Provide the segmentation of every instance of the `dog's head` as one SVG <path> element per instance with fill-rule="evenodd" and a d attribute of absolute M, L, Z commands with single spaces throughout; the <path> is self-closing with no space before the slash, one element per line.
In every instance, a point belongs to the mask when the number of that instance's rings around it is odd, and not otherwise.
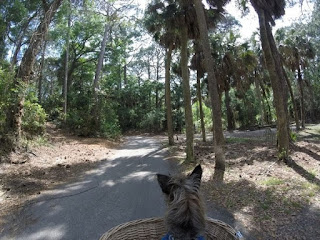
<path fill-rule="evenodd" d="M 180 176 L 174 177 L 161 174 L 157 174 L 157 179 L 163 193 L 167 196 L 169 200 L 173 198 L 174 194 L 174 192 L 178 190 L 179 188 L 183 188 L 188 192 L 198 192 L 200 186 L 202 174 L 202 170 L 201 165 L 197 165 L 194 169 L 190 174 L 184 177 Z"/>

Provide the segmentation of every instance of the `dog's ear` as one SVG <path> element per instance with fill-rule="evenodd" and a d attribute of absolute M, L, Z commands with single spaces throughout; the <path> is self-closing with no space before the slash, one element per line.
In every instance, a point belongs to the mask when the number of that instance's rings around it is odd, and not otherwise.
<path fill-rule="evenodd" d="M 167 176 L 168 175 L 157 174 L 157 179 L 160 186 L 162 190 L 162 192 L 168 195 L 170 194 L 171 187 L 170 186 L 171 184 L 170 183 L 171 177 Z"/>
<path fill-rule="evenodd" d="M 195 167 L 191 174 L 190 173 L 189 178 L 192 178 L 197 187 L 199 188 L 201 181 L 202 173 L 202 169 L 200 163 L 199 165 Z"/>

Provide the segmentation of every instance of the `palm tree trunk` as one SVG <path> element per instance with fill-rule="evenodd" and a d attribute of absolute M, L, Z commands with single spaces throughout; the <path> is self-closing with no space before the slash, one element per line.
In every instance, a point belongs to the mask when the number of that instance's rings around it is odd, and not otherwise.
<path fill-rule="evenodd" d="M 259 19 L 260 33 L 261 41 L 266 63 L 270 77 L 272 89 L 273 89 L 275 106 L 276 110 L 277 120 L 278 144 L 279 160 L 283 160 L 287 163 L 289 151 L 289 139 L 288 124 L 286 104 L 285 102 L 283 80 L 280 75 L 282 70 L 278 71 L 277 67 L 277 63 L 274 61 L 277 56 L 273 56 L 279 52 L 274 53 L 271 44 L 270 40 L 273 36 L 271 30 L 271 28 L 265 18 L 265 13 L 263 9 L 255 8 Z"/>
<path fill-rule="evenodd" d="M 166 102 L 165 100 L 166 106 L 167 124 L 168 138 L 169 144 L 170 146 L 174 145 L 173 127 L 172 114 L 171 98 L 170 83 L 170 69 L 172 54 L 172 45 L 170 45 L 166 52 L 165 71 L 165 96 Z"/>
<path fill-rule="evenodd" d="M 300 96 L 301 112 L 301 125 L 304 130 L 305 127 L 305 112 L 304 97 L 303 84 L 301 70 L 299 65 L 298 72 L 298 81 Z"/>
<path fill-rule="evenodd" d="M 296 126 L 296 130 L 299 131 L 300 129 L 300 127 L 299 118 L 297 105 L 295 101 L 293 92 L 291 83 L 286 73 L 284 72 L 285 73 L 285 77 L 288 87 L 291 99 L 293 105 L 294 115 Z"/>
<path fill-rule="evenodd" d="M 309 80 L 309 79 L 305 77 L 304 80 L 306 83 L 307 89 L 308 87 L 308 94 L 310 95 L 309 100 L 310 98 L 310 117 L 312 122 L 316 122 L 317 119 L 315 114 L 316 112 L 316 108 L 314 92 L 313 85 Z"/>
<path fill-rule="evenodd" d="M 194 160 L 194 140 L 193 119 L 192 114 L 191 99 L 189 79 L 188 58 L 187 50 L 188 38 L 188 31 L 187 26 L 183 26 L 181 29 L 181 64 L 182 78 L 182 82 L 184 101 L 185 111 L 186 133 L 186 162 L 193 162 Z"/>
<path fill-rule="evenodd" d="M 227 127 L 228 131 L 233 131 L 235 128 L 233 113 L 231 107 L 230 102 L 231 104 L 231 100 L 229 92 L 230 91 L 228 87 L 226 90 L 225 88 L 225 102 L 227 118 Z"/>
<path fill-rule="evenodd" d="M 203 142 L 206 142 L 206 133 L 205 129 L 204 116 L 202 104 L 201 86 L 200 80 L 201 78 L 198 70 L 197 73 L 197 95 L 199 103 L 200 120 L 201 124 L 201 129 Z"/>
<path fill-rule="evenodd" d="M 214 131 L 214 140 L 215 158 L 216 162 L 215 166 L 214 179 L 218 182 L 222 182 L 223 180 L 225 169 L 225 159 L 223 147 L 224 145 L 224 137 L 223 133 L 221 117 L 222 117 L 221 106 L 219 95 L 217 82 L 214 71 L 214 64 L 213 59 L 211 53 L 211 47 L 209 42 L 207 25 L 203 6 L 201 0 L 194 0 L 195 7 L 199 28 L 201 41 L 204 55 L 205 59 L 205 64 L 208 75 L 208 79 L 209 91 L 211 100 L 212 108 L 212 112 Z"/>
<path fill-rule="evenodd" d="M 272 122 L 272 118 L 271 105 L 269 101 L 270 97 L 270 95 L 268 98 L 266 90 L 263 85 L 264 84 L 260 83 L 260 87 L 262 91 L 262 102 L 264 110 L 265 115 L 264 116 L 264 122 L 267 124 L 271 124 Z"/>
<path fill-rule="evenodd" d="M 257 73 L 255 70 L 255 76 L 254 81 L 255 87 L 255 91 L 258 102 L 258 106 L 260 111 L 261 117 L 261 119 L 259 123 L 262 127 L 264 124 L 265 116 L 265 112 L 263 101 L 260 90 L 260 80 L 258 76 L 257 77 Z"/>

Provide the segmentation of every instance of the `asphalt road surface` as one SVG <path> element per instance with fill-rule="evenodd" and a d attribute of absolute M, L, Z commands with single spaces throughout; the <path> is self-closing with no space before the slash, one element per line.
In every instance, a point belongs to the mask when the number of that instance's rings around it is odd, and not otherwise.
<path fill-rule="evenodd" d="M 165 203 L 159 186 L 155 178 L 156 172 L 167 174 L 177 167 L 172 162 L 165 160 L 167 154 L 160 141 L 153 137 L 137 136 L 132 136 L 127 138 L 123 146 L 115 151 L 113 157 L 101 163 L 99 167 L 73 183 L 64 185 L 57 189 L 47 192 L 35 201 L 28 204 L 17 216 L 13 216 L 11 221 L 0 235 L 0 240 L 97 240 L 105 232 L 116 225 L 136 219 L 163 216 L 165 212 Z M 226 222 L 235 227 L 241 228 L 234 220 L 233 216 L 225 210 L 209 207 L 208 216 L 216 218 Z"/>

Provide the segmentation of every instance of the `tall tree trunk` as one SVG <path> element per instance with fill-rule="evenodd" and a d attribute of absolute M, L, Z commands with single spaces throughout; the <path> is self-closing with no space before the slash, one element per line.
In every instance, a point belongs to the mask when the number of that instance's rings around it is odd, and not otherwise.
<path fill-rule="evenodd" d="M 260 109 L 261 119 L 259 124 L 262 126 L 264 125 L 265 115 L 265 113 L 263 101 L 260 90 L 260 80 L 258 76 L 257 77 L 257 73 L 255 70 L 255 77 L 254 79 L 256 98 L 257 96 L 259 111 Z"/>
<path fill-rule="evenodd" d="M 64 121 L 66 124 L 67 116 L 67 102 L 68 84 L 68 75 L 69 65 L 68 67 L 69 59 L 69 45 L 70 37 L 71 19 L 71 4 L 70 0 L 69 0 L 68 5 L 69 3 L 69 9 L 68 22 L 68 26 L 66 43 L 66 47 L 65 66 L 65 73 L 64 82 L 63 89 L 64 87 L 63 95 L 64 101 L 63 105 L 64 117 Z"/>
<path fill-rule="evenodd" d="M 263 83 L 260 83 L 260 87 L 262 91 L 262 95 L 263 97 L 262 101 L 265 114 L 265 118 L 264 119 L 265 123 L 270 124 L 272 123 L 272 115 L 271 108 L 270 104 L 271 105 L 269 101 L 270 97 L 267 96 L 267 94 L 266 90 L 263 85 Z"/>
<path fill-rule="evenodd" d="M 233 131 L 235 129 L 234 118 L 230 103 L 231 103 L 231 100 L 229 92 L 230 91 L 229 88 L 226 88 L 225 91 L 225 102 L 227 118 L 227 127 L 228 131 Z"/>
<path fill-rule="evenodd" d="M 159 100 L 160 102 L 159 98 L 160 100 L 159 94 L 160 96 L 159 89 L 160 91 L 158 84 L 160 79 L 159 70 L 160 67 L 159 60 L 157 60 L 157 64 L 156 79 L 156 94 L 155 105 L 156 109 L 159 109 Z"/>
<path fill-rule="evenodd" d="M 267 68 L 270 76 L 271 84 L 273 90 L 274 96 L 274 100 L 276 111 L 277 118 L 278 152 L 279 160 L 283 160 L 286 162 L 288 161 L 289 147 L 289 133 L 286 104 L 284 94 L 284 80 L 281 75 L 284 72 L 281 72 L 283 68 L 279 70 L 279 64 L 282 64 L 276 62 L 277 57 L 279 57 L 274 55 L 280 53 L 274 52 L 275 50 L 272 46 L 273 42 L 269 40 L 273 37 L 269 23 L 265 18 L 265 11 L 258 7 L 254 6 L 259 18 L 260 34 L 261 39 L 262 47 L 266 61 Z"/>
<path fill-rule="evenodd" d="M 43 41 L 43 37 L 47 33 L 49 25 L 56 11 L 61 4 L 63 0 L 54 0 L 48 9 L 45 13 L 43 18 L 40 23 L 30 40 L 30 44 L 25 52 L 20 65 L 18 72 L 16 76 L 16 83 L 18 89 L 26 87 L 23 85 L 28 85 L 33 73 L 33 69 L 34 63 L 40 47 Z M 8 118 L 8 130 L 14 133 L 17 144 L 19 144 L 21 137 L 21 127 L 23 112 L 23 107 L 25 99 L 24 93 L 17 97 L 17 103 L 13 110 Z"/>
<path fill-rule="evenodd" d="M 286 81 L 289 91 L 291 99 L 293 106 L 294 115 L 296 126 L 296 130 L 299 131 L 300 129 L 299 117 L 297 105 L 295 101 L 293 92 L 291 83 L 286 73 L 284 72 L 285 73 L 285 77 Z"/>
<path fill-rule="evenodd" d="M 98 83 L 100 78 L 101 70 L 103 66 L 104 54 L 105 56 L 106 43 L 108 39 L 109 29 L 109 25 L 107 24 L 109 23 L 105 24 L 105 27 L 103 39 L 101 43 L 101 47 L 100 51 L 97 65 L 96 69 L 95 76 L 93 84 L 93 89 L 94 95 L 96 98 L 97 93 Z"/>
<path fill-rule="evenodd" d="M 314 122 L 317 120 L 317 119 L 315 115 L 316 111 L 316 107 L 314 93 L 313 84 L 308 80 L 309 79 L 305 77 L 304 80 L 306 83 L 306 85 L 308 89 L 309 98 L 311 103 L 310 106 L 310 117 L 313 123 Z"/>
<path fill-rule="evenodd" d="M 52 96 L 54 92 L 54 82 L 52 79 L 50 82 L 50 95 Z"/>
<path fill-rule="evenodd" d="M 288 107 L 289 92 L 287 83 L 286 79 L 286 75 L 281 58 L 281 56 L 277 47 L 277 45 L 273 36 L 271 25 L 267 22 L 266 23 L 265 27 L 266 25 L 267 34 L 271 49 L 275 63 L 276 71 L 278 74 L 280 82 L 280 84 L 282 87 L 281 92 L 283 99 L 283 107 L 286 118 L 287 123 L 286 126 L 287 130 L 285 132 L 283 129 L 282 144 L 287 144 L 284 142 L 290 142 L 291 138 L 290 133 L 290 125 Z M 286 155 L 283 159 L 285 162 L 289 163 L 290 159 L 289 157 L 288 159 L 288 152 L 287 150 L 287 154 L 282 154 L 282 152 L 279 152 L 280 160 L 282 155 Z"/>
<path fill-rule="evenodd" d="M 155 93 L 156 93 L 155 100 L 155 108 L 158 109 L 159 107 L 159 90 L 158 86 L 156 86 Z"/>
<path fill-rule="evenodd" d="M 305 111 L 304 98 L 303 83 L 301 71 L 300 66 L 298 68 L 298 81 L 300 96 L 301 113 L 301 125 L 304 130 L 305 127 Z"/>
<path fill-rule="evenodd" d="M 183 26 L 180 31 L 181 31 L 181 64 L 182 78 L 182 82 L 184 101 L 185 110 L 186 132 L 186 162 L 193 162 L 194 160 L 194 140 L 193 119 L 192 114 L 191 99 L 189 79 L 188 58 L 187 50 L 188 38 L 188 31 L 187 26 Z"/>
<path fill-rule="evenodd" d="M 170 146 L 174 145 L 173 127 L 172 114 L 171 98 L 170 81 L 170 68 L 172 56 L 172 45 L 170 45 L 166 52 L 165 71 L 165 96 L 166 102 L 165 100 L 166 106 L 167 125 L 168 137 L 168 141 Z"/>
<path fill-rule="evenodd" d="M 118 82 L 118 89 L 120 90 L 122 87 L 122 78 L 121 74 L 122 72 L 122 68 L 120 64 L 119 63 L 118 75 L 119 73 Z"/>
<path fill-rule="evenodd" d="M 205 128 L 204 117 L 202 101 L 201 86 L 201 81 L 200 83 L 201 78 L 200 73 L 201 72 L 197 71 L 197 95 L 199 103 L 200 120 L 201 125 L 201 129 L 203 142 L 206 142 L 206 133 Z"/>
<path fill-rule="evenodd" d="M 148 58 L 147 66 L 148 78 L 150 81 L 151 79 L 151 60 L 152 59 Z"/>
<path fill-rule="evenodd" d="M 41 65 L 40 70 L 40 74 L 38 82 L 38 101 L 40 105 L 42 101 L 42 90 L 43 76 L 44 70 L 45 58 L 45 54 L 47 41 L 48 40 L 44 39 L 43 47 L 42 48 Z"/>
<path fill-rule="evenodd" d="M 16 43 L 15 50 L 11 60 L 11 65 L 12 69 L 17 64 L 18 60 L 18 55 L 20 51 L 23 42 L 24 36 L 25 38 L 26 31 L 31 21 L 37 16 L 38 12 L 37 11 L 27 20 L 22 27 L 21 31 L 20 31 L 18 39 Z"/>
<path fill-rule="evenodd" d="M 106 45 L 108 39 L 109 33 L 109 24 L 107 23 L 106 22 L 105 27 L 103 39 L 101 43 L 101 47 L 100 51 L 97 65 L 96 69 L 95 76 L 93 84 L 93 102 L 94 100 L 92 112 L 93 122 L 95 129 L 98 129 L 99 127 L 99 108 L 98 89 L 98 85 L 101 73 L 102 68 L 103 66 L 103 62 L 105 53 Z"/>
<path fill-rule="evenodd" d="M 158 83 L 160 78 L 159 72 L 160 74 L 160 66 L 161 68 L 160 64 L 160 60 L 158 55 L 156 63 L 156 79 Z"/>
<path fill-rule="evenodd" d="M 127 85 L 127 65 L 126 62 L 123 68 L 124 76 L 124 85 Z M 139 79 L 139 87 L 140 85 L 140 77 L 138 77 Z"/>
<path fill-rule="evenodd" d="M 198 22 L 202 47 L 205 59 L 205 64 L 208 75 L 209 94 L 210 94 L 212 108 L 212 112 L 214 131 L 214 139 L 215 159 L 216 163 L 215 166 L 215 170 L 213 178 L 218 182 L 222 182 L 223 180 L 225 169 L 225 159 L 223 147 L 224 145 L 224 139 L 221 116 L 222 118 L 221 104 L 218 90 L 218 86 L 214 71 L 214 62 L 211 53 L 211 48 L 208 35 L 208 31 L 206 21 L 204 10 L 201 0 L 194 0 L 196 13 Z"/>

